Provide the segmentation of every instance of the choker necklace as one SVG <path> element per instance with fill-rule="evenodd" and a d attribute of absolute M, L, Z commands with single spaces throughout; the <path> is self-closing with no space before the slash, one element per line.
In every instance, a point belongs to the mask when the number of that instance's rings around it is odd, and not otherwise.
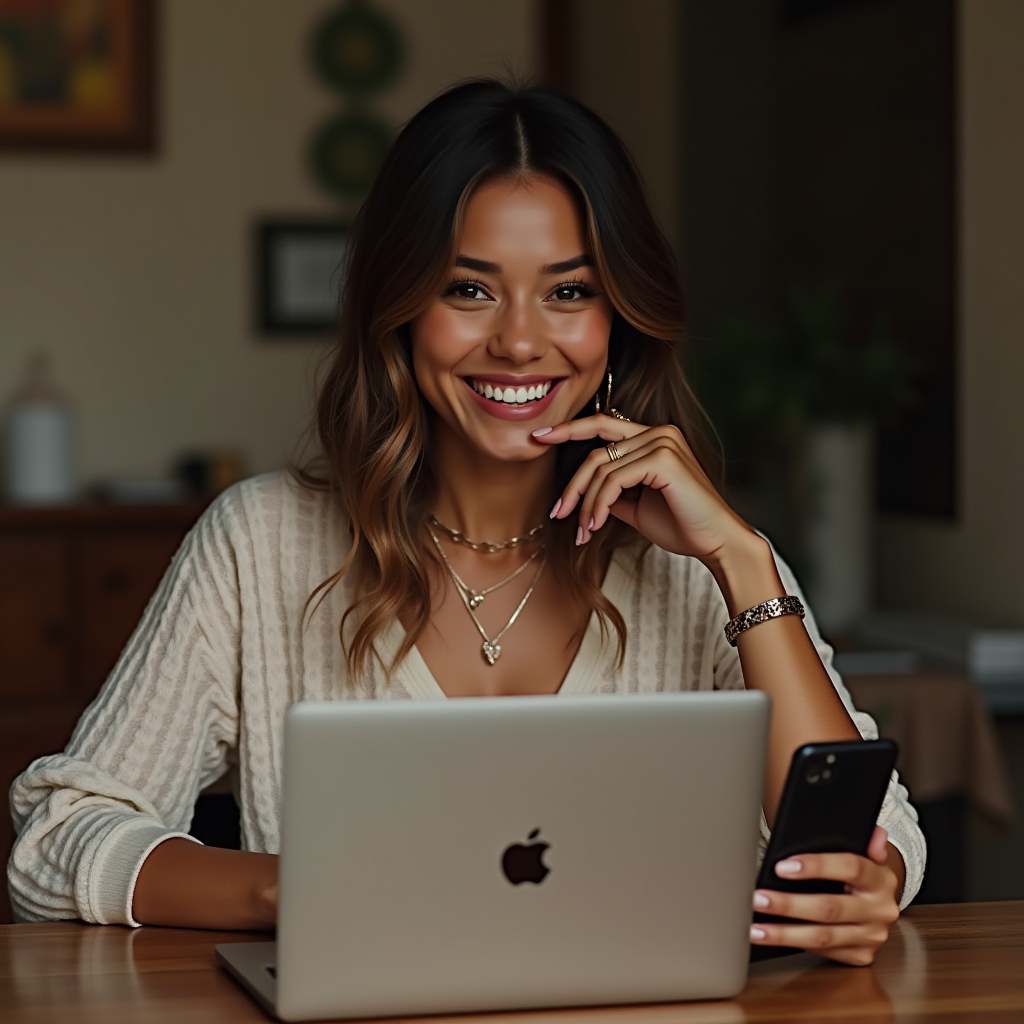
<path fill-rule="evenodd" d="M 491 553 L 515 547 L 533 541 L 545 526 L 543 522 L 533 528 L 523 536 L 516 536 L 501 542 L 479 541 L 473 541 L 468 538 L 460 531 L 454 529 L 439 521 L 435 515 L 430 514 L 428 518 L 430 523 L 445 532 L 452 541 L 470 548 L 475 551 L 481 551 L 485 553 Z"/>
<path fill-rule="evenodd" d="M 516 621 L 532 594 L 546 563 L 547 555 L 545 549 L 540 549 L 510 575 L 496 585 L 479 592 L 472 589 L 460 578 L 451 565 L 436 534 L 428 527 L 428 532 L 456 586 L 456 590 L 482 638 L 482 653 L 488 665 L 493 666 L 501 655 L 502 649 L 498 642 Z M 475 609 L 483 600 L 484 596 L 509 582 L 525 570 L 541 554 L 543 558 L 526 592 L 507 622 L 493 637 L 489 636 L 477 616 Z"/>

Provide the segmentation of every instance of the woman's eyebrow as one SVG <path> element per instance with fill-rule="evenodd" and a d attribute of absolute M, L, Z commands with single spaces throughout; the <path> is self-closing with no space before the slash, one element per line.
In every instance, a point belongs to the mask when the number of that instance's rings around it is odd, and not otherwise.
<path fill-rule="evenodd" d="M 482 273 L 501 274 L 501 266 L 493 262 L 482 260 L 467 256 L 459 255 L 456 259 L 455 266 L 470 269 Z"/>
<path fill-rule="evenodd" d="M 566 273 L 584 266 L 593 266 L 593 259 L 588 254 L 581 254 L 566 260 L 546 265 L 540 268 L 541 275 Z M 456 266 L 483 273 L 500 274 L 502 269 L 500 264 L 463 255 L 458 255 L 455 262 Z"/>
<path fill-rule="evenodd" d="M 584 266 L 593 266 L 593 259 L 588 254 L 581 254 L 567 260 L 547 265 L 541 268 L 541 275 L 559 274 L 570 272 Z"/>

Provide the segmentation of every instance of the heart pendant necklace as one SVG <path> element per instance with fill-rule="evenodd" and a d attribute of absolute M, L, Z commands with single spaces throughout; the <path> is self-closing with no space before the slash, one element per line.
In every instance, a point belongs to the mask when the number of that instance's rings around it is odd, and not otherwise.
<path fill-rule="evenodd" d="M 542 548 L 533 553 L 528 560 L 498 584 L 479 592 L 472 589 L 460 578 L 451 565 L 435 533 L 427 526 L 428 531 L 456 587 L 457 591 L 483 640 L 481 649 L 484 658 L 488 665 L 493 666 L 501 655 L 502 648 L 498 641 L 514 623 L 522 611 L 533 592 L 546 563 L 546 550 Z M 540 564 L 526 592 L 507 622 L 492 638 L 488 635 L 476 614 L 476 609 L 483 601 L 485 596 L 509 582 L 520 574 L 539 556 L 543 556 Z"/>
<path fill-rule="evenodd" d="M 482 653 L 488 665 L 493 666 L 501 654 L 502 648 L 498 642 L 514 623 L 522 611 L 532 594 L 546 563 L 546 553 L 526 592 L 507 622 L 492 638 L 488 636 L 477 616 L 466 595 L 459 589 L 460 595 L 483 640 L 482 647 Z"/>

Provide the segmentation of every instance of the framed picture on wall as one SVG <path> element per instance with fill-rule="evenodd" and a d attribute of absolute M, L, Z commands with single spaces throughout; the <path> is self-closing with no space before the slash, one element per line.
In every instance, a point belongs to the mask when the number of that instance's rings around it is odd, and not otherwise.
<path fill-rule="evenodd" d="M 0 155 L 11 152 L 149 152 L 154 149 L 154 56 L 155 0 L 0 0 Z"/>
<path fill-rule="evenodd" d="M 256 305 L 257 328 L 261 334 L 270 336 L 332 334 L 337 322 L 342 266 L 349 238 L 348 226 L 335 221 L 313 220 L 268 221 L 257 224 L 256 235 L 257 270 Z"/>

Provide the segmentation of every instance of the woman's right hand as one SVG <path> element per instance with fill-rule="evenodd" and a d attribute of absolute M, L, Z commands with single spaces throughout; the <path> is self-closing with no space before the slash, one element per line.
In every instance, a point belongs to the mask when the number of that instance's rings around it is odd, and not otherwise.
<path fill-rule="evenodd" d="M 276 927 L 278 910 L 279 892 L 279 883 L 277 869 L 277 859 L 275 855 L 274 860 L 272 881 L 258 884 L 256 895 L 256 908 L 258 917 L 267 923 L 268 927 Z M 271 856 L 269 855 L 257 855 L 261 856 Z"/>
<path fill-rule="evenodd" d="M 224 930 L 268 930 L 276 927 L 278 898 L 278 856 L 208 847 L 183 838 L 171 838 L 155 847 L 142 865 L 133 895 L 132 916 L 142 924 Z"/>

